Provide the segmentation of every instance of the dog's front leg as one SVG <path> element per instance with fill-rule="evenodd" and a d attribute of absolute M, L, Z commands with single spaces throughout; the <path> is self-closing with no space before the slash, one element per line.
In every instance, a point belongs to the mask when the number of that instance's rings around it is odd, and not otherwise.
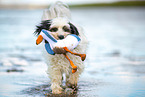
<path fill-rule="evenodd" d="M 79 77 L 79 73 L 77 72 L 73 74 L 68 75 L 70 76 L 68 77 L 66 77 L 66 86 L 70 88 L 74 88 L 73 89 L 77 87 L 77 85 Z"/>
<path fill-rule="evenodd" d="M 51 74 L 50 72 L 51 84 L 52 93 L 54 94 L 58 94 L 62 93 L 62 89 L 63 90 L 60 86 L 62 83 L 62 74 L 60 70 L 61 69 L 53 68 Z"/>

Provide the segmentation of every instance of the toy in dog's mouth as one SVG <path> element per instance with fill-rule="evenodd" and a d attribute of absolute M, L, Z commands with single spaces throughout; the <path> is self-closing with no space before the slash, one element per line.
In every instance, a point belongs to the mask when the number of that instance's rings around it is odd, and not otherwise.
<path fill-rule="evenodd" d="M 73 64 L 73 63 L 69 58 L 66 53 L 59 53 L 55 51 L 54 50 L 55 47 L 59 47 L 64 49 L 65 51 L 75 55 L 80 56 L 82 61 L 84 61 L 86 57 L 86 54 L 82 54 L 74 53 L 70 50 L 72 50 L 77 47 L 77 46 L 81 40 L 77 35 L 73 34 L 68 35 L 66 38 L 65 38 L 61 36 L 61 38 L 64 38 L 60 40 L 56 40 L 52 35 L 50 35 L 48 31 L 44 30 L 42 30 L 37 39 L 36 42 L 37 45 L 41 43 L 43 40 L 43 39 L 47 41 L 49 43 L 45 43 L 45 48 L 48 53 L 52 55 L 59 54 L 64 54 L 64 55 L 68 60 L 70 63 L 72 67 L 72 73 L 75 73 L 77 70 L 77 66 Z"/>
<path fill-rule="evenodd" d="M 82 54 L 74 53 L 67 48 L 68 47 L 63 47 L 66 51 L 70 53 L 81 57 L 81 60 L 84 61 L 86 57 L 86 54 Z M 64 54 L 65 56 L 69 61 L 72 67 L 72 73 L 75 73 L 77 70 L 77 66 L 75 66 L 71 60 L 70 60 L 66 54 Z"/>

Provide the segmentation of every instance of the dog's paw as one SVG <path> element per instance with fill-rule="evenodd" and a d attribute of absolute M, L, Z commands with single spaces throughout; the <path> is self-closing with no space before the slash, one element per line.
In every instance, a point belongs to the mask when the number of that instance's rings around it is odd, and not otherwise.
<path fill-rule="evenodd" d="M 77 90 L 78 88 L 77 84 L 74 84 L 66 83 L 66 86 L 69 88 L 73 88 L 71 89 Z"/>
<path fill-rule="evenodd" d="M 53 89 L 52 94 L 61 94 L 63 92 L 60 90 L 54 90 Z"/>
<path fill-rule="evenodd" d="M 52 94 L 60 94 L 64 91 L 63 90 L 62 88 L 56 88 L 58 89 L 53 89 L 52 92 Z"/>
<path fill-rule="evenodd" d="M 66 94 L 73 94 L 74 90 L 75 89 L 70 88 L 66 88 L 64 92 Z"/>

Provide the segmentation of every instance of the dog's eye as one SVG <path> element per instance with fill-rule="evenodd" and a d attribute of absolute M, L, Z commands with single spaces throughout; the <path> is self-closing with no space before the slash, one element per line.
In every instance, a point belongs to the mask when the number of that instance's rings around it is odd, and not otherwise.
<path fill-rule="evenodd" d="M 68 27 L 64 26 L 63 29 L 65 32 L 70 32 L 70 29 Z"/>
<path fill-rule="evenodd" d="M 57 28 L 51 28 L 50 30 L 51 32 L 55 32 L 59 29 Z"/>

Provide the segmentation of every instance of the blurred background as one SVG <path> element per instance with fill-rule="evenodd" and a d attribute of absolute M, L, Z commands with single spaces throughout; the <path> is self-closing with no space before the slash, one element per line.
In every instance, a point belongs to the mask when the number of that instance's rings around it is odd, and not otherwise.
<path fill-rule="evenodd" d="M 145 95 L 145 1 L 141 0 L 59 0 L 68 4 L 70 8 L 72 15 L 72 21 L 76 24 L 80 25 L 84 28 L 84 32 L 89 42 L 87 53 L 87 59 L 85 62 L 86 69 L 82 75 L 78 84 L 80 88 L 74 96 L 83 97 L 144 97 Z M 56 0 L 0 0 L 0 97 L 8 97 L 39 96 L 43 97 L 47 94 L 51 95 L 50 86 L 50 80 L 46 73 L 47 67 L 43 60 L 41 51 L 41 47 L 35 45 L 36 36 L 34 36 L 35 26 L 40 23 L 42 14 L 44 9 L 48 8 L 50 4 L 56 2 Z"/>

